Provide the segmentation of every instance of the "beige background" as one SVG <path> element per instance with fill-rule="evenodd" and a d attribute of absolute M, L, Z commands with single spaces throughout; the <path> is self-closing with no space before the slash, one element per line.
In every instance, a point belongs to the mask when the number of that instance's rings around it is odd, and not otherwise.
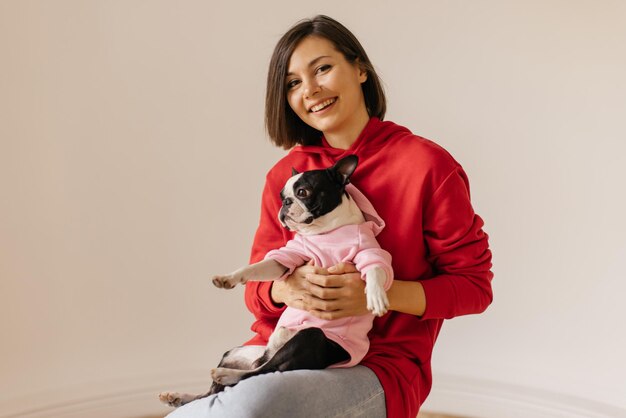
<path fill-rule="evenodd" d="M 483 316 L 454 319 L 445 326 L 434 356 L 435 383 L 430 409 L 489 416 L 496 401 L 480 402 L 481 390 L 499 397 L 504 409 L 515 410 L 514 394 L 525 393 L 528 399 L 559 399 L 596 410 L 624 411 L 626 286 L 623 265 L 626 256 L 625 222 L 626 1 L 345 1 L 298 2 L 157 1 L 1 0 L 0 15 L 0 416 L 37 416 L 58 408 L 52 416 L 71 416 L 69 405 L 125 405 L 121 416 L 162 411 L 152 395 L 164 389 L 207 386 L 208 372 L 224 350 L 249 338 L 251 317 L 243 303 L 241 289 L 229 292 L 212 289 L 208 278 L 211 273 L 229 271 L 246 262 L 257 221 L 264 174 L 284 152 L 270 146 L 263 130 L 263 103 L 267 64 L 276 39 L 296 20 L 324 12 L 345 23 L 361 40 L 385 82 L 390 105 L 387 118 L 443 145 L 463 164 L 471 178 L 474 207 L 485 218 L 494 253 L 495 303 Z M 459 404 L 459 392 L 476 395 Z"/>

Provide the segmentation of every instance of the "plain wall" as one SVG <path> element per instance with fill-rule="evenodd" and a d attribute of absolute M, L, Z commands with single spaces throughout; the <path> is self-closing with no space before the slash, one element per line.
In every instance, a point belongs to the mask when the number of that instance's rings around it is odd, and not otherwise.
<path fill-rule="evenodd" d="M 204 382 L 223 351 L 248 339 L 252 317 L 245 308 L 242 289 L 223 291 L 210 286 L 210 274 L 230 271 L 246 262 L 258 219 L 260 195 L 266 171 L 285 153 L 269 144 L 263 126 L 265 80 L 270 54 L 279 36 L 298 20 L 321 12 L 340 20 L 358 36 L 385 82 L 389 103 L 387 118 L 445 146 L 469 173 L 475 210 L 485 219 L 494 255 L 494 303 L 484 315 L 456 318 L 445 325 L 434 355 L 435 395 L 438 376 L 511 384 L 625 408 L 626 340 L 624 329 L 626 283 L 622 265 L 626 257 L 625 141 L 626 137 L 626 1 L 516 1 L 296 2 L 3 0 L 0 8 L 0 414 L 126 391 L 177 389 L 171 385 Z"/>

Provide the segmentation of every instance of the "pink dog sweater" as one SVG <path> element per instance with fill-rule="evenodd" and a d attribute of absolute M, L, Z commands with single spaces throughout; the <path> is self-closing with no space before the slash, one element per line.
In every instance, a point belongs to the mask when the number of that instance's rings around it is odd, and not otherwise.
<path fill-rule="evenodd" d="M 375 267 L 380 267 L 385 271 L 387 278 L 384 287 L 387 291 L 391 286 L 393 278 L 393 270 L 391 266 L 391 255 L 380 247 L 375 237 L 384 228 L 385 224 L 381 217 L 377 214 L 369 200 L 353 185 L 348 184 L 345 189 L 363 213 L 366 222 L 355 225 L 345 225 L 326 233 L 314 235 L 297 235 L 282 248 L 269 251 L 264 258 L 275 260 L 289 269 L 279 280 L 283 280 L 298 267 L 313 259 L 315 265 L 327 268 L 342 262 L 352 262 L 361 273 L 364 280 L 368 271 Z M 280 317 L 277 325 L 293 330 L 299 330 L 315 327 L 321 329 L 328 338 L 343 347 L 351 356 L 350 360 L 331 367 L 352 367 L 361 361 L 369 349 L 368 333 L 372 327 L 374 318 L 373 314 L 342 318 L 334 320 L 325 320 L 318 318 L 303 310 L 287 307 Z"/>

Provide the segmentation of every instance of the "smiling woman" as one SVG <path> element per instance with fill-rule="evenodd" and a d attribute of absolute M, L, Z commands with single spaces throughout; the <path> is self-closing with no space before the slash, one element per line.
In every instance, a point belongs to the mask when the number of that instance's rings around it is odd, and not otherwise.
<path fill-rule="evenodd" d="M 392 122 L 384 121 L 386 103 L 380 80 L 360 43 L 343 25 L 325 15 L 298 22 L 279 40 L 270 62 L 266 96 L 266 124 L 268 132 L 275 145 L 293 149 L 268 172 L 262 199 L 261 218 L 252 249 L 251 263 L 259 262 L 294 238 L 294 232 L 285 229 L 277 217 L 286 196 L 278 194 L 293 173 L 328 168 L 351 154 L 358 158 L 359 166 L 350 177 L 349 183 L 363 194 L 383 220 L 384 229 L 377 236 L 380 246 L 391 257 L 394 280 L 387 292 L 389 312 L 374 319 L 371 331 L 367 334 L 369 350 L 350 357 L 349 367 L 318 370 L 292 370 L 254 376 L 239 382 L 229 390 L 187 403 L 171 414 L 169 418 L 202 418 L 232 416 L 311 417 L 311 411 L 320 416 L 353 416 L 414 418 L 431 389 L 432 380 L 430 363 L 433 348 L 444 319 L 483 312 L 491 302 L 491 254 L 481 218 L 475 214 L 470 201 L 468 179 L 461 166 L 441 147 Z M 342 321 L 355 325 L 368 310 L 365 284 L 366 268 L 348 256 L 331 265 L 292 266 L 283 281 L 246 282 L 245 302 L 256 319 L 251 329 L 257 334 L 246 344 L 266 347 L 285 317 L 294 310 L 306 317 L 299 325 L 308 326 L 316 321 Z M 323 247 L 342 246 L 342 242 L 329 230 L 330 239 Z M 351 250 L 352 255 L 361 242 L 356 239 Z"/>
<path fill-rule="evenodd" d="M 432 355 L 432 389 L 422 409 L 474 417 L 626 417 L 626 357 L 624 261 L 626 257 L 626 196 L 624 192 L 626 141 L 626 55 L 618 53 L 626 36 L 626 1 L 524 2 L 524 8 L 500 1 L 444 2 L 318 1 L 289 6 L 284 1 L 240 2 L 0 1 L 0 50 L 3 58 L 0 103 L 0 331 L 0 418 L 129 418 L 172 411 L 158 402 L 157 393 L 168 389 L 205 390 L 211 384 L 207 366 L 216 364 L 224 350 L 249 339 L 252 317 L 244 305 L 242 288 L 231 294 L 210 289 L 210 276 L 247 262 L 261 210 L 259 199 L 268 169 L 294 146 L 289 159 L 269 173 L 267 194 L 278 193 L 279 176 L 341 156 L 324 142 L 323 133 L 303 123 L 287 103 L 287 72 L 295 46 L 280 50 L 268 104 L 269 126 L 288 120 L 286 142 L 274 147 L 265 140 L 263 108 L 270 56 L 280 37 L 298 20 L 324 10 L 355 32 L 386 85 L 387 113 L 379 111 L 384 99 L 372 100 L 373 71 L 361 86 L 371 118 L 389 119 L 440 142 L 463 164 L 472 182 L 472 202 L 486 219 L 497 260 L 496 302 L 487 313 L 444 322 Z M 414 232 L 397 228 L 423 218 L 404 209 L 418 180 L 412 167 L 424 164 L 404 147 L 391 154 L 375 129 L 386 125 L 373 120 L 355 147 L 363 160 L 352 182 L 367 194 L 388 224 L 383 244 L 394 252 L 393 266 L 401 279 L 424 278 L 426 271 L 411 268 L 417 245 L 402 238 Z M 249 306 L 256 311 L 255 334 L 271 328 L 277 301 L 292 303 L 278 286 L 251 289 Z M 376 348 L 369 361 L 397 347 L 409 356 L 403 333 L 386 348 L 380 341 L 386 330 L 401 330 L 402 311 L 392 311 L 372 335 Z M 333 41 L 348 63 L 369 64 L 341 31 L 316 36 Z M 254 248 L 254 257 L 283 239 L 265 215 Z M 418 401 L 427 393 L 409 388 L 405 401 Z M 431 376 L 426 368 L 408 377 L 424 382 Z M 437 324 L 424 314 L 412 329 Z M 316 18 L 314 27 L 298 26 L 311 36 L 323 22 Z M 437 299 L 429 295 L 427 311 L 437 307 Z M 273 203 L 269 198 L 262 208 L 269 216 Z M 311 286 L 321 298 L 330 290 Z M 405 162 L 405 172 L 396 169 L 396 159 Z M 400 370 L 416 370 L 409 360 Z M 421 280 L 426 287 L 440 279 Z"/>

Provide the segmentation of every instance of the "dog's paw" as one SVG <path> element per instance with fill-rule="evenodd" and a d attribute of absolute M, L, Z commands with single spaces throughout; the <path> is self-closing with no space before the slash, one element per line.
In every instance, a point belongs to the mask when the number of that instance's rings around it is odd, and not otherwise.
<path fill-rule="evenodd" d="M 183 405 L 189 402 L 194 399 L 189 398 L 196 398 L 192 395 L 175 392 L 164 392 L 159 394 L 160 401 L 172 407 L 178 407 Z"/>
<path fill-rule="evenodd" d="M 242 377 L 242 371 L 240 370 L 220 367 L 211 370 L 211 375 L 214 382 L 222 385 L 227 386 L 234 385 L 240 381 Z"/>
<path fill-rule="evenodd" d="M 366 289 L 367 309 L 371 311 L 375 315 L 381 317 L 387 312 L 389 307 L 389 303 L 387 295 L 385 291 L 379 288 L 371 289 Z"/>
<path fill-rule="evenodd" d="M 242 278 L 232 275 L 225 275 L 221 276 L 215 276 L 212 278 L 212 282 L 215 286 L 219 288 L 230 289 L 234 288 L 237 284 L 246 282 Z"/>

